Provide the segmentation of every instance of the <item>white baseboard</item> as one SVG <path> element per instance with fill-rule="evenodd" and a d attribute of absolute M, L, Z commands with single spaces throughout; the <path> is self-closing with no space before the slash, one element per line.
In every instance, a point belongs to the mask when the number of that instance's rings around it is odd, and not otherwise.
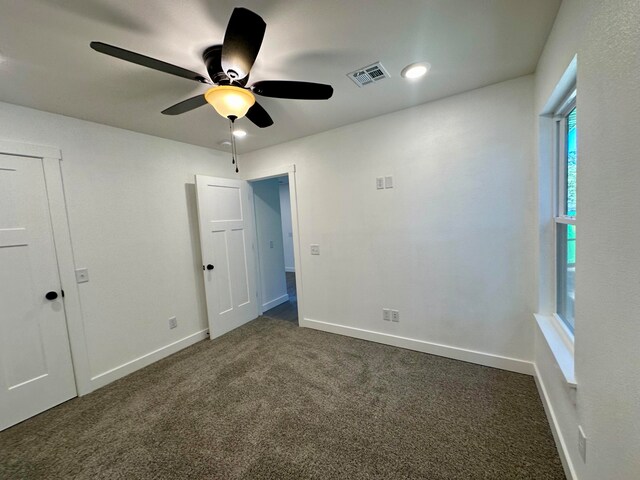
<path fill-rule="evenodd" d="M 568 453 L 567 446 L 552 405 L 548 396 L 546 388 L 536 364 L 534 362 L 534 376 L 537 388 L 542 401 L 545 412 L 555 441 L 565 474 L 568 480 L 577 480 L 577 476 L 571 458 Z"/>
<path fill-rule="evenodd" d="M 285 267 L 285 270 L 286 272 L 295 273 L 295 268 L 293 267 Z"/>
<path fill-rule="evenodd" d="M 324 331 L 384 344 L 468 362 L 529 375 L 534 375 L 533 363 L 528 361 L 495 355 L 456 347 L 449 346 L 383 333 L 304 318 L 298 322 L 300 326 Z"/>
<path fill-rule="evenodd" d="M 279 305 L 288 301 L 289 301 L 289 296 L 290 295 L 286 294 L 281 296 L 267 302 L 262 305 L 262 311 L 264 312 Z"/>
<path fill-rule="evenodd" d="M 130 361 L 112 369 L 92 377 L 90 382 L 91 386 L 91 392 L 127 375 L 147 366 L 161 359 L 179 351 L 208 337 L 208 329 L 204 329 L 174 342 Z"/>

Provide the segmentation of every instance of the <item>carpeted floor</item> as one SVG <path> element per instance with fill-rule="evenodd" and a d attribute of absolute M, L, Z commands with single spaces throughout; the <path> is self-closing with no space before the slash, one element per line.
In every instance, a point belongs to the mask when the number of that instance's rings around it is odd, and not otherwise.
<path fill-rule="evenodd" d="M 526 376 L 297 327 L 290 322 L 260 318 L 214 341 L 206 340 L 82 398 L 75 399 L 0 433 L 0 479 L 13 479 L 341 479 L 537 479 L 565 479 L 533 378 Z"/>

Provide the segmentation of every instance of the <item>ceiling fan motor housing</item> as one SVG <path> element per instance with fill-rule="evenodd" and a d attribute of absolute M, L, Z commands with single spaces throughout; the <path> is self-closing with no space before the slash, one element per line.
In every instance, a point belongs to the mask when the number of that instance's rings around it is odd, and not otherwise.
<path fill-rule="evenodd" d="M 223 71 L 221 65 L 221 57 L 222 45 L 215 45 L 207 48 L 203 53 L 203 59 L 210 77 L 215 84 L 219 84 L 223 81 L 228 81 L 228 77 Z"/>
<path fill-rule="evenodd" d="M 207 48 L 203 53 L 203 58 L 210 77 L 213 83 L 219 85 L 229 85 L 234 83 L 244 87 L 247 83 L 249 78 L 248 76 L 243 79 L 239 80 L 234 79 L 231 75 L 232 70 L 228 76 L 223 70 L 221 63 L 222 45 L 214 45 Z"/>

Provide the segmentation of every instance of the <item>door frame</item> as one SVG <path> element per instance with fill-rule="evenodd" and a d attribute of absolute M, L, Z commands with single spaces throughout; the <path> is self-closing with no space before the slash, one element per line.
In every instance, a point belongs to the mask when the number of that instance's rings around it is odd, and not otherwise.
<path fill-rule="evenodd" d="M 41 159 L 43 166 L 43 170 L 52 228 L 53 239 L 61 287 L 64 292 L 63 300 L 65 312 L 67 330 L 77 394 L 81 396 L 91 392 L 91 376 L 79 293 L 75 277 L 75 266 L 63 183 L 61 163 L 63 159 L 61 150 L 55 147 L 34 145 L 9 141 L 0 140 L 0 154 Z"/>
<path fill-rule="evenodd" d="M 294 253 L 294 264 L 296 284 L 296 291 L 299 323 L 304 317 L 303 313 L 304 309 L 304 302 L 301 259 L 301 247 L 299 229 L 296 178 L 296 166 L 294 164 L 275 167 L 242 176 L 251 186 L 251 182 L 286 176 L 288 177 L 291 209 L 293 245 Z M 255 248 L 253 253 L 256 257 L 256 268 L 257 281 L 260 282 L 259 263 L 257 244 L 257 239 L 254 239 Z M 262 310 L 262 293 L 261 286 L 258 290 L 260 299 L 259 304 L 259 308 L 260 314 L 264 313 Z M 253 217 L 254 225 L 256 220 L 254 207 L 253 211 L 254 219 Z M 254 237 L 256 230 L 254 227 Z"/>

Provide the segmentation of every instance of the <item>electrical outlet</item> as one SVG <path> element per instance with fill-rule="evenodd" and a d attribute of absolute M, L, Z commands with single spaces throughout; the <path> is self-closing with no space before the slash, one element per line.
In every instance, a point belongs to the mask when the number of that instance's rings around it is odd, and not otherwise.
<path fill-rule="evenodd" d="M 399 311 L 397 310 L 391 310 L 391 318 L 392 322 L 399 322 Z"/>
<path fill-rule="evenodd" d="M 79 268 L 75 270 L 75 274 L 77 283 L 85 283 L 89 281 L 88 270 L 87 268 Z"/>
<path fill-rule="evenodd" d="M 389 309 L 383 308 L 383 320 L 386 321 L 391 321 L 391 310 Z"/>
<path fill-rule="evenodd" d="M 394 188 L 393 187 L 393 177 L 391 176 L 386 176 L 384 179 L 384 185 L 386 189 Z"/>
<path fill-rule="evenodd" d="M 376 180 L 376 188 L 379 189 L 384 189 L 384 177 L 377 177 Z"/>
<path fill-rule="evenodd" d="M 585 462 L 586 464 L 586 457 L 587 439 L 585 434 L 584 433 L 582 426 L 579 426 L 578 439 L 578 447 L 580 455 L 584 463 Z"/>
<path fill-rule="evenodd" d="M 320 255 L 320 246 L 316 244 L 311 244 L 310 247 L 311 255 Z"/>
<path fill-rule="evenodd" d="M 169 328 L 171 329 L 175 329 L 177 326 L 177 320 L 175 316 L 173 316 L 169 318 Z"/>

